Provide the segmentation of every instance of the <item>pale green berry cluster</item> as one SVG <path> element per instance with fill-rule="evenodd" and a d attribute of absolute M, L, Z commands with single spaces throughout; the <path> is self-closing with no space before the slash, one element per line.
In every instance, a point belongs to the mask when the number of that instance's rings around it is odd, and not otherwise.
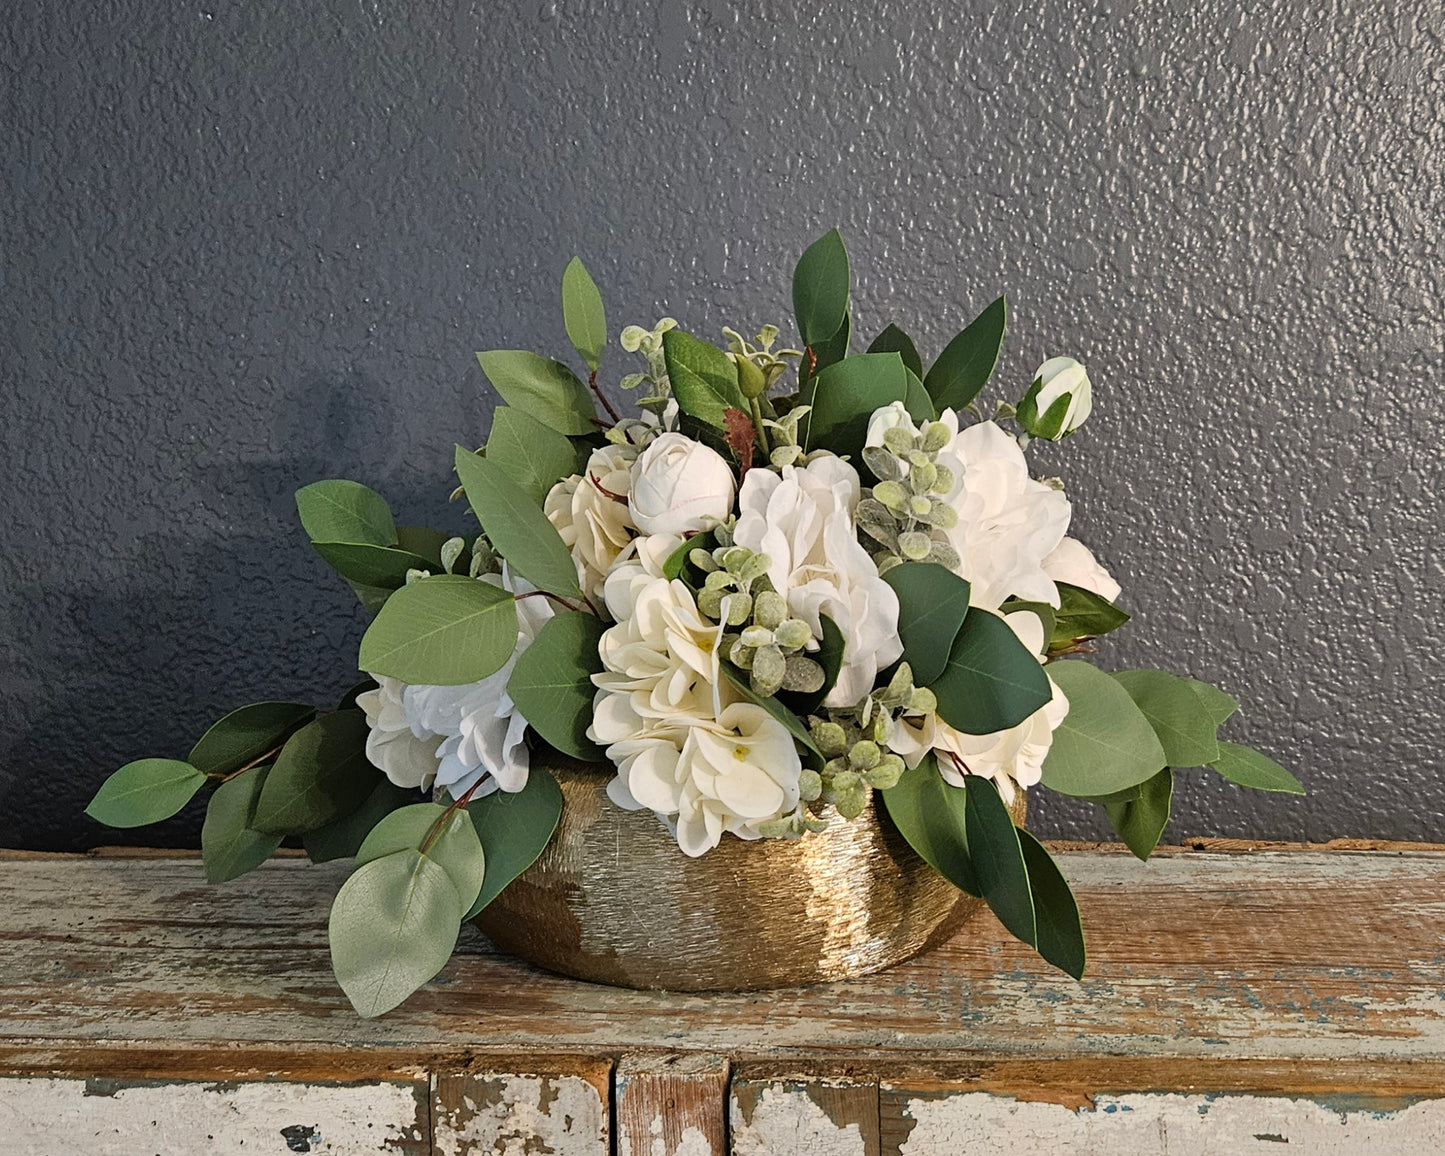
<path fill-rule="evenodd" d="M 881 574 L 904 561 L 930 561 L 955 570 L 960 562 L 957 552 L 946 543 L 934 539 L 934 530 L 947 530 L 957 524 L 957 511 L 942 498 L 952 491 L 956 480 L 952 469 L 937 462 L 938 454 L 954 436 L 943 422 L 928 422 L 918 434 L 897 426 L 884 432 L 884 445 L 864 448 L 863 460 L 878 481 L 857 506 L 859 530 L 883 548 L 873 555 Z"/>

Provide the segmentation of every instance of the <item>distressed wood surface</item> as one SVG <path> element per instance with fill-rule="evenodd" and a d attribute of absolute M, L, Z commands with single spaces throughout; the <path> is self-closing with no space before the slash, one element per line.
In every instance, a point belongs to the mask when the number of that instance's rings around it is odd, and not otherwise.
<path fill-rule="evenodd" d="M 523 1057 L 491 1060 L 478 1069 L 440 1072 L 435 1076 L 432 1123 L 434 1156 L 543 1156 L 610 1156 L 611 1062 Z"/>
<path fill-rule="evenodd" d="M 713 1055 L 645 1055 L 624 1055 L 614 1073 L 615 1128 L 618 1156 L 727 1156 L 726 1102 L 730 1067 L 726 1058 Z"/>
<path fill-rule="evenodd" d="M 877 1080 L 847 1076 L 768 1077 L 738 1074 L 731 1086 L 731 1139 L 733 1156 L 771 1156 L 778 1153 L 795 1153 L 799 1156 L 880 1156 L 879 1089 Z"/>

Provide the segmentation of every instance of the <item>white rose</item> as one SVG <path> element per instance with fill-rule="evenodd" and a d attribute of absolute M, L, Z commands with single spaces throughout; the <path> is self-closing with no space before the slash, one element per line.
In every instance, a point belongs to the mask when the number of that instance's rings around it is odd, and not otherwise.
<path fill-rule="evenodd" d="M 682 535 L 711 528 L 730 514 L 736 489 L 734 474 L 727 462 L 714 450 L 679 433 L 668 432 L 657 436 L 632 466 L 629 503 L 635 526 L 645 534 L 664 533 Z"/>
<path fill-rule="evenodd" d="M 734 530 L 734 542 L 770 557 L 769 577 L 776 591 L 785 596 L 790 614 L 808 623 L 815 640 L 821 638 L 821 615 L 826 614 L 837 624 L 846 642 L 838 679 L 824 701 L 827 706 L 847 707 L 859 702 L 873 689 L 878 672 L 903 654 L 897 628 L 899 608 L 896 593 L 880 576 L 869 554 L 858 542 L 853 513 L 861 495 L 859 477 L 851 465 L 829 454 L 815 459 L 805 467 L 785 466 L 780 475 L 764 468 L 748 471 L 739 498 L 740 515 Z"/>
<path fill-rule="evenodd" d="M 369 729 L 366 745 L 367 758 L 398 786 L 413 788 L 429 788 L 437 773 L 438 765 L 437 749 L 443 736 L 413 726 L 405 707 L 406 683 L 383 675 L 374 675 L 379 688 L 357 695 L 357 705 L 364 710 Z"/>
<path fill-rule="evenodd" d="M 574 475 L 555 484 L 547 495 L 543 506 L 544 512 L 571 552 L 582 589 L 595 604 L 599 601 L 607 572 L 631 540 L 636 530 L 628 501 L 631 468 L 636 453 L 631 447 L 624 445 L 608 445 L 594 451 L 587 462 L 585 475 Z"/>
<path fill-rule="evenodd" d="M 1091 384 L 1083 365 L 1070 357 L 1057 357 L 1045 361 L 1036 372 L 1035 379 L 1017 407 L 1017 420 L 1029 435 L 1048 440 L 1060 440 L 1076 430 L 1088 417 L 1092 409 Z"/>
<path fill-rule="evenodd" d="M 1062 582 L 1088 590 L 1111 602 L 1116 601 L 1123 588 L 1098 561 L 1086 545 L 1076 539 L 1066 536 L 1043 561 L 1044 570 L 1055 583 Z"/>

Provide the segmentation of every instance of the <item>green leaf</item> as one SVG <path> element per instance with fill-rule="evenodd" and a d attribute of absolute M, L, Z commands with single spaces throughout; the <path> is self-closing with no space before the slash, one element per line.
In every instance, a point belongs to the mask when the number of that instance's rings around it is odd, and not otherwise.
<path fill-rule="evenodd" d="M 1000 607 L 999 613 L 1006 616 L 1013 613 L 1026 611 L 1034 614 L 1038 617 L 1043 628 L 1042 633 L 1046 640 L 1050 639 L 1054 631 L 1055 615 L 1055 609 L 1047 603 L 1025 601 L 1011 598 Z"/>
<path fill-rule="evenodd" d="M 575 563 L 567 547 L 538 504 L 499 464 L 480 457 L 458 445 L 455 456 L 456 468 L 470 504 L 494 549 L 508 562 L 512 570 L 540 590 L 564 597 L 582 599 Z"/>
<path fill-rule="evenodd" d="M 415 526 L 399 526 L 397 530 L 397 543 L 399 548 L 425 560 L 428 568 L 437 573 L 442 572 L 441 555 L 441 548 L 453 535 L 429 527 Z"/>
<path fill-rule="evenodd" d="M 977 607 L 969 610 L 954 640 L 942 674 L 929 685 L 938 699 L 938 714 L 950 725 L 966 734 L 989 734 L 1016 726 L 1052 700 L 1052 687 L 1037 656 L 1033 655 L 1001 617 Z"/>
<path fill-rule="evenodd" d="M 515 483 L 540 505 L 555 483 L 575 472 L 577 454 L 573 445 L 568 439 L 519 409 L 503 406 L 495 409 L 486 448 L 486 458 L 502 469 Z"/>
<path fill-rule="evenodd" d="M 190 763 L 171 759 L 149 758 L 129 763 L 109 775 L 84 812 L 92 818 L 113 828 L 131 828 L 161 821 L 179 812 L 207 780 L 205 775 Z"/>
<path fill-rule="evenodd" d="M 387 815 L 417 800 L 417 790 L 401 787 L 383 778 L 357 810 L 330 824 L 302 835 L 302 843 L 311 862 L 318 863 L 355 856 L 368 834 Z"/>
<path fill-rule="evenodd" d="M 910 665 L 915 686 L 930 687 L 943 673 L 955 640 L 968 612 L 970 583 L 937 563 L 905 562 L 884 573 L 884 581 L 894 589 L 899 601 L 898 633 L 904 648 L 902 659 Z"/>
<path fill-rule="evenodd" d="M 900 355 L 905 365 L 915 376 L 921 379 L 924 373 L 922 362 L 912 339 L 899 326 L 890 323 L 873 341 L 867 348 L 868 353 L 880 353 L 895 352 Z"/>
<path fill-rule="evenodd" d="M 348 585 L 368 614 L 374 616 L 379 613 L 394 591 L 389 588 L 368 586 L 348 581 Z"/>
<path fill-rule="evenodd" d="M 965 820 L 968 845 L 983 897 L 1007 930 L 1025 943 L 1035 947 L 1038 943 L 1036 921 L 1028 874 L 1017 830 L 993 780 L 967 773 L 964 777 L 967 797 Z"/>
<path fill-rule="evenodd" d="M 722 672 L 746 700 L 762 708 L 783 725 L 801 746 L 817 760 L 817 765 L 821 766 L 823 758 L 808 730 L 804 727 L 796 715 L 774 696 L 761 696 L 752 690 L 748 674 L 726 660 L 721 660 L 720 667 Z"/>
<path fill-rule="evenodd" d="M 569 339 L 590 370 L 596 372 L 606 346 L 607 334 L 604 306 L 599 290 L 579 258 L 574 256 L 565 269 L 562 281 L 562 298 L 564 325 Z"/>
<path fill-rule="evenodd" d="M 516 793 L 499 791 L 470 803 L 467 808 L 486 855 L 486 870 L 481 891 L 463 918 L 471 920 L 504 888 L 536 861 L 550 840 L 560 818 L 563 805 L 563 796 L 554 776 L 541 766 L 533 766 L 523 789 Z"/>
<path fill-rule="evenodd" d="M 926 422 L 931 422 L 937 418 L 937 411 L 931 398 L 923 384 L 913 371 L 906 368 L 906 389 L 904 399 L 905 408 L 915 423 L 921 425 Z"/>
<path fill-rule="evenodd" d="M 479 681 L 502 667 L 515 651 L 518 634 L 516 607 L 512 594 L 498 586 L 462 575 L 441 575 L 418 580 L 395 592 L 362 637 L 358 667 L 371 673 L 392 676 L 410 684 L 458 685 Z"/>
<path fill-rule="evenodd" d="M 687 570 L 691 551 L 697 547 L 709 552 L 713 549 L 715 541 L 710 531 L 705 531 L 688 538 L 684 538 L 662 563 L 662 574 L 670 580 L 681 579 L 688 581 Z"/>
<path fill-rule="evenodd" d="M 301 488 L 295 495 L 298 514 L 304 530 L 313 541 L 337 541 L 389 546 L 397 542 L 397 534 L 392 515 L 384 498 L 364 485 L 350 480 L 335 479 L 316 482 Z"/>
<path fill-rule="evenodd" d="M 252 826 L 258 801 L 269 775 L 269 768 L 263 766 L 250 769 L 218 786 L 210 798 L 201 833 L 203 863 L 207 880 L 214 884 L 234 879 L 251 871 L 267 860 L 279 848 L 283 835 L 258 831 Z"/>
<path fill-rule="evenodd" d="M 1214 761 L 1220 754 L 1216 738 L 1216 724 L 1189 680 L 1159 671 L 1145 670 L 1115 672 L 1112 677 L 1125 688 L 1153 727 L 1165 753 L 1167 765 L 1174 768 L 1204 766 Z"/>
<path fill-rule="evenodd" d="M 1036 918 L 1037 948 L 1045 960 L 1077 979 L 1081 979 L 1085 970 L 1086 954 L 1081 921 L 1076 901 L 1068 884 L 1057 865 L 1044 846 L 1026 830 L 1019 828 L 1017 832 L 1028 873 L 1028 880 Z"/>
<path fill-rule="evenodd" d="M 333 904 L 328 927 L 333 969 L 340 985 L 359 1014 L 370 1019 L 396 1007 L 443 968 L 455 949 L 463 907 L 446 871 L 435 860 L 412 848 L 372 861 L 357 869 L 344 883 Z"/>
<path fill-rule="evenodd" d="M 807 385 L 818 372 L 847 358 L 851 342 L 852 322 L 850 314 L 845 314 L 841 327 L 830 337 L 809 346 L 815 363 L 811 365 L 806 355 L 799 367 L 799 380 L 800 388 Z"/>
<path fill-rule="evenodd" d="M 969 851 L 966 824 L 966 791 L 952 786 L 941 777 L 933 752 L 928 752 L 916 767 L 904 771 L 896 786 L 879 792 L 889 817 L 915 852 L 956 887 L 974 896 L 982 895 L 981 884 Z"/>
<path fill-rule="evenodd" d="M 1007 308 L 1005 298 L 1001 296 L 989 306 L 947 345 L 924 378 L 924 384 L 939 410 L 947 408 L 962 410 L 976 397 L 988 380 L 996 366 L 1007 323 Z"/>
<path fill-rule="evenodd" d="M 813 408 L 805 418 L 801 441 L 807 451 L 826 449 L 836 454 L 858 457 L 865 443 L 869 420 L 875 410 L 906 398 L 908 393 L 907 372 L 898 353 L 856 354 L 822 369 L 804 391 L 803 402 Z"/>
<path fill-rule="evenodd" d="M 456 890 L 463 907 L 469 907 L 480 893 L 485 873 L 485 856 L 472 821 L 462 807 L 448 813 L 448 808 L 437 803 L 423 802 L 403 807 L 384 817 L 367 836 L 356 854 L 356 867 L 403 850 L 415 848 L 442 866 Z"/>
<path fill-rule="evenodd" d="M 1258 790 L 1301 795 L 1306 794 L 1305 788 L 1290 772 L 1260 752 L 1243 745 L 1220 741 L 1220 756 L 1211 765 L 1216 772 L 1236 785 Z"/>
<path fill-rule="evenodd" d="M 848 256 L 841 236 L 836 227 L 809 246 L 802 255 L 795 268 L 792 285 L 794 313 L 804 345 L 814 346 L 831 338 L 843 327 L 848 308 L 850 274 Z"/>
<path fill-rule="evenodd" d="M 409 569 L 439 570 L 438 564 L 403 549 L 365 544 L 334 542 L 312 542 L 313 549 L 341 576 L 351 582 L 362 586 L 392 590 L 404 586 Z"/>
<path fill-rule="evenodd" d="M 595 406 L 585 384 L 563 364 L 527 351 L 515 350 L 493 350 L 476 354 L 481 370 L 508 405 L 517 407 L 553 430 L 565 435 L 576 436 L 592 433 L 598 428 Z"/>
<path fill-rule="evenodd" d="M 1220 726 L 1239 710 L 1239 703 L 1228 694 L 1206 683 L 1192 679 L 1184 679 L 1199 698 L 1201 703 L 1216 727 Z"/>
<path fill-rule="evenodd" d="M 234 710 L 212 725 L 194 745 L 188 757 L 189 763 L 203 773 L 218 776 L 227 775 L 260 758 L 282 744 L 289 736 L 316 716 L 316 709 L 308 704 L 269 701 L 247 705 Z"/>
<path fill-rule="evenodd" d="M 1133 787 L 1155 776 L 1166 763 L 1165 753 L 1151 725 L 1122 686 L 1100 670 L 1083 661 L 1062 661 L 1049 664 L 1048 673 L 1069 700 L 1068 714 L 1053 734 L 1053 742 L 1042 766 L 1043 785 L 1061 793 L 1078 796 L 1100 796 Z"/>
<path fill-rule="evenodd" d="M 750 407 L 738 384 L 736 366 L 722 350 L 679 329 L 672 329 L 662 337 L 664 357 L 673 396 L 683 412 L 717 429 L 726 429 L 725 411 L 732 407 L 749 413 Z"/>
<path fill-rule="evenodd" d="M 342 697 L 337 704 L 337 710 L 355 709 L 358 705 L 359 696 L 370 691 L 378 689 L 378 684 L 375 679 L 368 677 L 353 685 Z"/>
<path fill-rule="evenodd" d="M 1060 605 L 1055 612 L 1055 622 L 1050 641 L 1050 649 L 1066 647 L 1079 639 L 1107 634 L 1127 622 L 1130 616 L 1111 602 L 1092 592 L 1070 584 L 1061 582 L 1056 584 L 1060 595 Z"/>
<path fill-rule="evenodd" d="M 1167 767 L 1153 777 L 1134 787 L 1100 799 L 1112 826 L 1134 855 L 1142 861 L 1147 861 L 1161 839 L 1168 820 L 1172 803 L 1173 771 Z"/>
<path fill-rule="evenodd" d="M 846 647 L 846 639 L 839 627 L 827 614 L 819 614 L 822 633 L 817 652 L 805 652 L 807 657 L 820 664 L 824 673 L 824 681 L 819 690 L 809 694 L 798 692 L 779 692 L 777 697 L 791 712 L 800 718 L 816 711 L 836 683 Z"/>
<path fill-rule="evenodd" d="M 595 689 L 590 676 L 603 668 L 597 649 L 606 624 L 591 614 L 568 612 L 558 614 L 545 623 L 532 643 L 520 654 L 507 684 L 507 692 L 528 724 L 549 744 L 566 754 L 592 763 L 605 760 L 605 752 L 585 735 L 591 723 Z"/>
<path fill-rule="evenodd" d="M 300 834 L 323 827 L 358 809 L 374 789 L 381 774 L 366 758 L 365 745 L 369 730 L 363 710 L 354 709 L 321 716 L 292 735 L 274 761 L 255 810 L 254 825 L 258 830 L 282 834 Z"/>

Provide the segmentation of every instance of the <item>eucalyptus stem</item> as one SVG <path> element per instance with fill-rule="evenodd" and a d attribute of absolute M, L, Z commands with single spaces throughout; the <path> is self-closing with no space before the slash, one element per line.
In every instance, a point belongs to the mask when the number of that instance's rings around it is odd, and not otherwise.
<path fill-rule="evenodd" d="M 762 449 L 765 458 L 770 457 L 771 452 L 762 416 L 759 397 L 752 397 L 749 401 L 751 415 L 759 444 Z"/>

